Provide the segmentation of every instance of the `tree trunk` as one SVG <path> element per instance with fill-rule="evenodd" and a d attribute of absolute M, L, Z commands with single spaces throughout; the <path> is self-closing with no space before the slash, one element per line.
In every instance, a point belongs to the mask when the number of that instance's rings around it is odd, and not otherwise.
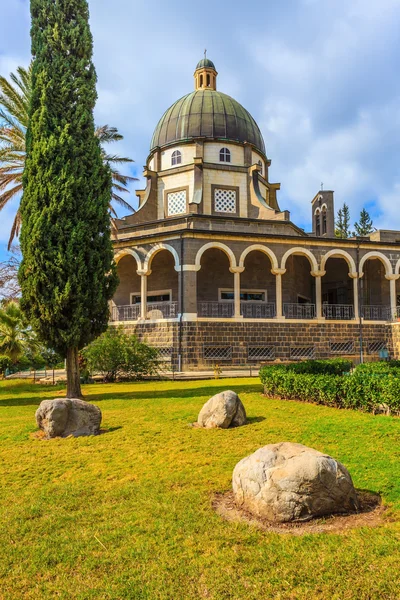
<path fill-rule="evenodd" d="M 78 358 L 78 348 L 74 347 L 75 348 L 68 348 L 67 353 L 67 398 L 82 398 L 82 395 L 80 381 L 80 376 Z"/>

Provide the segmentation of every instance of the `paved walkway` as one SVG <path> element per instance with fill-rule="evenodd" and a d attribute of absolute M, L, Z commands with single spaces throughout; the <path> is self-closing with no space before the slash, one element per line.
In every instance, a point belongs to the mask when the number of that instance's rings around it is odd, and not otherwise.
<path fill-rule="evenodd" d="M 150 376 L 145 378 L 155 380 L 163 379 L 174 380 L 199 380 L 214 379 L 215 375 L 213 370 L 203 370 L 205 371 L 178 372 L 164 371 L 158 376 L 154 377 Z M 244 367 L 246 368 L 233 370 L 223 369 L 219 377 L 220 379 L 227 378 L 252 377 L 258 377 L 259 369 L 256 367 Z M 7 377 L 6 379 L 35 379 L 52 378 L 53 374 L 52 370 L 45 371 L 25 372 L 16 373 Z M 56 379 L 66 377 L 66 372 L 63 370 L 56 370 L 54 375 Z"/>

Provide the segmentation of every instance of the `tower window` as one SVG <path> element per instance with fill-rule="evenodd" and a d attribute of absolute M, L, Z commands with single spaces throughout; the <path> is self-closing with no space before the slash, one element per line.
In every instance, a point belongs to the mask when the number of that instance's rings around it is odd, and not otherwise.
<path fill-rule="evenodd" d="M 182 163 L 182 155 L 180 151 L 178 150 L 177 150 L 172 153 L 171 162 L 172 166 L 174 166 Z"/>
<path fill-rule="evenodd" d="M 220 151 L 220 161 L 223 162 L 231 162 L 231 153 L 229 149 L 227 148 L 222 148 Z"/>
<path fill-rule="evenodd" d="M 325 210 L 322 214 L 322 233 L 323 235 L 327 233 L 327 221 L 326 212 Z"/>
<path fill-rule="evenodd" d="M 316 236 L 320 236 L 321 235 L 320 230 L 320 214 L 317 214 L 316 217 Z"/>
<path fill-rule="evenodd" d="M 211 81 L 210 74 L 207 74 L 207 87 L 210 87 Z"/>
<path fill-rule="evenodd" d="M 200 75 L 200 87 L 203 87 L 203 75 Z"/>

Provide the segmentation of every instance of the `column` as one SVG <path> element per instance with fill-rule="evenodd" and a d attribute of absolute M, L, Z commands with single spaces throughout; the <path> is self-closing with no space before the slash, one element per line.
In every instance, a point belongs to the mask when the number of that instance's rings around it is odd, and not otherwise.
<path fill-rule="evenodd" d="M 200 269 L 195 265 L 183 265 L 180 273 L 180 277 L 182 280 L 180 283 L 180 290 L 182 288 L 182 293 L 180 311 L 182 311 L 182 319 L 185 321 L 197 320 L 197 273 Z"/>
<path fill-rule="evenodd" d="M 244 271 L 244 267 L 230 267 L 230 272 L 234 274 L 234 318 L 241 318 L 240 293 L 240 274 Z"/>
<path fill-rule="evenodd" d="M 351 272 L 350 274 L 349 272 L 349 277 L 353 279 L 353 297 L 354 313 L 354 317 L 357 321 L 358 320 L 360 316 L 359 299 L 359 282 L 358 273 L 356 272 Z"/>
<path fill-rule="evenodd" d="M 316 289 L 316 315 L 317 319 L 323 319 L 322 306 L 322 277 L 327 273 L 324 271 L 315 271 L 310 274 L 315 277 Z"/>
<path fill-rule="evenodd" d="M 271 269 L 271 273 L 276 276 L 276 318 L 280 319 L 285 318 L 283 315 L 282 289 L 282 275 L 286 274 L 286 269 L 281 269 Z"/>
<path fill-rule="evenodd" d="M 390 284 L 390 310 L 391 318 L 394 319 L 396 318 L 397 310 L 397 305 L 396 282 L 398 278 L 399 280 L 400 275 L 396 275 L 392 274 L 390 275 L 386 275 L 386 279 L 388 279 Z"/>
<path fill-rule="evenodd" d="M 141 278 L 141 307 L 140 320 L 146 320 L 147 314 L 147 278 L 151 273 L 151 271 L 145 272 L 138 269 L 137 273 Z"/>

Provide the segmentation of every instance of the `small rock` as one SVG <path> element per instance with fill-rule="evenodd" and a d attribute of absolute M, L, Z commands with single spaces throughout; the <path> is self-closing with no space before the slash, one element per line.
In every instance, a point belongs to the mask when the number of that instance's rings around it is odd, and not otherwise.
<path fill-rule="evenodd" d="M 45 432 L 47 438 L 62 437 L 67 437 L 71 435 L 75 437 L 94 435 L 99 434 L 102 415 L 100 409 L 96 406 L 79 399 L 59 398 L 58 399 L 42 401 L 36 412 L 36 421 L 39 428 Z"/>
<path fill-rule="evenodd" d="M 217 394 L 208 400 L 201 410 L 199 414 L 197 423 L 199 427 L 210 428 L 221 428 L 225 429 L 229 427 L 236 427 L 246 424 L 246 414 L 245 409 L 238 395 L 234 392 L 229 390 Z"/>
<path fill-rule="evenodd" d="M 350 474 L 342 464 L 329 456 L 300 444 L 285 442 L 265 446 L 239 462 L 234 469 L 232 482 L 234 495 L 237 505 L 260 517 L 276 522 L 305 521 L 325 515 L 350 512 L 359 509 L 359 504 Z"/>

